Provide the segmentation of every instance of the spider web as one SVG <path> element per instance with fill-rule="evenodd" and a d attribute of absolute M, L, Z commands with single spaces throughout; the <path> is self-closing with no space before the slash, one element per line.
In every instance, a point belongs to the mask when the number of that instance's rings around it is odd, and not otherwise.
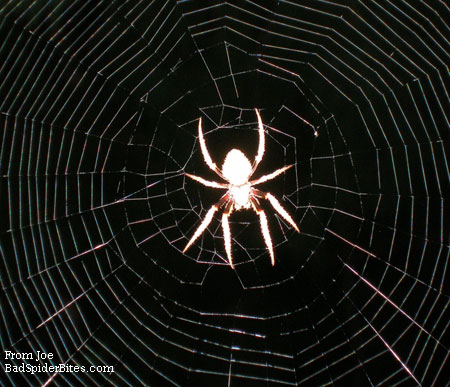
<path fill-rule="evenodd" d="M 4 351 L 55 353 L 49 364 L 114 365 L 114 373 L 65 372 L 5 373 L 0 376 L 3 384 L 56 385 L 199 385 L 226 384 L 437 386 L 448 383 L 449 329 L 449 168 L 448 164 L 449 100 L 449 8 L 443 1 L 230 1 L 5 1 L 0 8 L 2 40 L 0 44 L 1 204 L 2 208 L 0 249 L 2 366 L 5 371 Z M 300 227 L 299 235 L 265 203 L 277 262 L 272 268 L 255 212 L 237 211 L 230 217 L 235 271 L 226 262 L 219 210 L 205 232 L 184 255 L 180 253 L 207 212 L 224 191 L 207 188 L 185 177 L 185 172 L 218 181 L 203 161 L 197 137 L 198 117 L 202 117 L 206 143 L 214 161 L 220 166 L 228 150 L 239 147 L 251 160 L 256 155 L 258 136 L 254 107 L 260 108 L 266 135 L 265 155 L 254 177 L 292 163 L 295 167 L 259 188 L 275 195 Z"/>

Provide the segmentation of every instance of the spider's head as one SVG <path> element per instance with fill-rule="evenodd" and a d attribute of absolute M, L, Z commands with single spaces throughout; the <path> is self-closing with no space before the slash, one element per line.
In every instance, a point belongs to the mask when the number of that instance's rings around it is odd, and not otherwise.
<path fill-rule="evenodd" d="M 226 156 L 222 168 L 222 172 L 223 176 L 227 179 L 230 184 L 238 186 L 242 185 L 247 183 L 252 173 L 252 167 L 250 162 L 244 154 L 240 150 L 236 149 L 231 149 Z"/>

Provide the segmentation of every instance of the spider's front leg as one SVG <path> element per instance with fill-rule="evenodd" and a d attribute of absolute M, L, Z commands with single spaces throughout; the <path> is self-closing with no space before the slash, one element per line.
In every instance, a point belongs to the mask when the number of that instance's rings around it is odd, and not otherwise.
<path fill-rule="evenodd" d="M 298 232 L 300 232 L 298 227 L 292 218 L 286 210 L 282 206 L 280 202 L 270 193 L 266 193 L 256 189 L 252 187 L 252 195 L 255 195 L 250 199 L 253 208 L 257 213 L 260 217 L 260 221 L 262 233 L 267 247 L 269 251 L 271 258 L 272 265 L 274 265 L 274 259 L 273 246 L 269 230 L 267 218 L 265 213 L 260 206 L 257 198 L 267 199 L 278 213 Z"/>
<path fill-rule="evenodd" d="M 204 231 L 208 226 L 212 220 L 215 212 L 223 205 L 227 202 L 229 201 L 229 197 L 228 193 L 227 193 L 222 196 L 220 200 L 209 209 L 205 217 L 200 225 L 197 229 L 194 234 L 185 247 L 182 252 L 184 254 L 195 241 Z"/>
<path fill-rule="evenodd" d="M 261 229 L 266 246 L 269 251 L 272 266 L 274 266 L 275 262 L 274 254 L 273 249 L 273 244 L 271 238 L 268 224 L 267 217 L 264 211 L 259 204 L 256 198 L 252 197 L 250 200 L 253 208 L 260 218 Z"/>
<path fill-rule="evenodd" d="M 224 212 L 222 216 L 222 224 L 224 239 L 224 244 L 227 255 L 231 268 L 234 269 L 233 260 L 232 262 L 231 243 L 231 233 L 228 219 L 233 209 L 233 203 L 230 199 L 226 205 Z"/>
<path fill-rule="evenodd" d="M 300 231 L 298 227 L 292 218 L 277 199 L 270 193 L 261 191 L 257 189 L 253 188 L 252 192 L 255 196 L 260 198 L 267 199 L 278 213 L 282 216 L 282 218 L 286 220 L 296 231 L 300 233 Z"/>

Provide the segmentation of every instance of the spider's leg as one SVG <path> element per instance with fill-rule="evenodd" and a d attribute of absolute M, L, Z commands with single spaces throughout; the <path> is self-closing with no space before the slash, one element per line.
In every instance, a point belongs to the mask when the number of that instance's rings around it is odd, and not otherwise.
<path fill-rule="evenodd" d="M 272 266 L 274 266 L 275 262 L 274 254 L 273 250 L 273 246 L 271 238 L 268 224 L 267 217 L 264 211 L 260 206 L 258 202 L 253 198 L 251 198 L 251 203 L 253 208 L 260 218 L 260 221 L 261 229 L 266 246 L 269 251 Z"/>
<path fill-rule="evenodd" d="M 205 217 L 200 225 L 196 230 L 194 234 L 185 247 L 182 252 L 184 254 L 195 241 L 204 231 L 210 223 L 212 219 L 214 214 L 228 199 L 228 194 L 226 193 L 227 194 L 223 195 L 221 199 L 209 209 Z"/>
<path fill-rule="evenodd" d="M 289 169 L 294 165 L 292 164 L 287 166 L 286 166 L 275 171 L 269 174 L 261 176 L 261 177 L 255 180 L 251 181 L 250 182 L 251 185 L 256 185 L 267 181 L 273 179 L 279 175 L 283 173 Z"/>
<path fill-rule="evenodd" d="M 208 211 L 204 219 L 200 225 L 197 229 L 192 237 L 187 244 L 183 250 L 183 255 L 195 241 L 204 231 L 212 220 L 214 214 L 218 209 L 217 205 L 213 205 Z"/>
<path fill-rule="evenodd" d="M 222 178 L 224 178 L 221 172 L 217 166 L 212 160 L 208 150 L 206 144 L 203 133 L 202 126 L 202 121 L 201 117 L 199 118 L 198 131 L 199 139 L 201 151 L 205 162 L 208 166 L 211 169 Z"/>
<path fill-rule="evenodd" d="M 278 213 L 298 232 L 300 232 L 299 228 L 298 227 L 292 218 L 289 214 L 283 207 L 279 201 L 270 193 L 264 193 L 261 191 L 254 189 L 253 190 L 254 195 L 267 199 Z"/>
<path fill-rule="evenodd" d="M 264 129 L 261 117 L 259 112 L 257 108 L 255 108 L 256 116 L 257 114 L 258 125 L 259 141 L 257 154 L 255 158 L 255 160 L 253 164 L 252 173 L 255 171 L 258 165 L 262 159 L 264 154 L 265 146 L 265 138 Z"/>
<path fill-rule="evenodd" d="M 214 181 L 210 181 L 198 176 L 187 173 L 185 173 L 185 175 L 194 180 L 206 186 L 214 188 L 228 188 L 228 185 L 223 183 L 219 183 Z"/>
<path fill-rule="evenodd" d="M 230 265 L 232 269 L 234 269 L 233 260 L 232 262 L 231 243 L 231 233 L 228 219 L 232 211 L 233 207 L 233 205 L 231 201 L 229 201 L 226 206 L 226 208 L 222 216 L 222 225 L 224 238 L 224 242 L 225 248 Z"/>

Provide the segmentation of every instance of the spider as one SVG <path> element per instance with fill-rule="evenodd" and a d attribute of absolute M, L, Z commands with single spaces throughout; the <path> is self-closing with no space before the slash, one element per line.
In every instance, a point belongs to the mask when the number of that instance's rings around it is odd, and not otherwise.
<path fill-rule="evenodd" d="M 212 160 L 207 149 L 203 134 L 201 117 L 199 118 L 198 131 L 200 146 L 204 160 L 208 167 L 228 183 L 222 183 L 214 181 L 210 181 L 198 176 L 186 173 L 188 177 L 208 187 L 228 190 L 217 203 L 211 206 L 203 220 L 182 252 L 185 253 L 194 242 L 204 231 L 210 223 L 216 211 L 223 207 L 222 222 L 225 249 L 230 266 L 234 269 L 231 251 L 231 235 L 229 221 L 229 217 L 234 210 L 248 209 L 252 208 L 259 216 L 262 233 L 265 243 L 270 255 L 272 267 L 275 262 L 273 247 L 268 225 L 267 217 L 260 205 L 259 199 L 267 199 L 274 208 L 296 231 L 300 232 L 298 227 L 288 213 L 271 193 L 258 190 L 254 186 L 270 180 L 287 171 L 292 165 L 286 166 L 254 180 L 249 180 L 256 170 L 263 157 L 265 148 L 265 141 L 263 125 L 259 111 L 255 107 L 258 123 L 259 141 L 257 153 L 253 165 L 241 150 L 235 149 L 230 150 L 226 155 L 221 171 Z"/>

